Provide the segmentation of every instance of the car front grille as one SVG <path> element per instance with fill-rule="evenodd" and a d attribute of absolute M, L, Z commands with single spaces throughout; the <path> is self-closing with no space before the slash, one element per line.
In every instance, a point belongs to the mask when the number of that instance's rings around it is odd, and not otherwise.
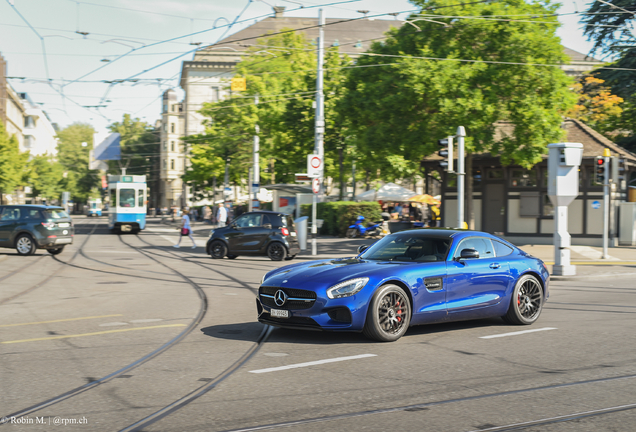
<path fill-rule="evenodd" d="M 311 291 L 291 288 L 269 287 L 263 286 L 259 288 L 259 297 L 263 305 L 274 308 L 292 310 L 308 309 L 313 306 L 317 297 L 315 292 Z M 274 297 L 278 290 L 282 290 L 287 296 L 287 301 L 282 306 L 278 306 L 275 302 Z"/>

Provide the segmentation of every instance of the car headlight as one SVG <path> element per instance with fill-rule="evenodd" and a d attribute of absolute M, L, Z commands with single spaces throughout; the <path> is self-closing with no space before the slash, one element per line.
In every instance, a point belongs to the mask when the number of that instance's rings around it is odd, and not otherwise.
<path fill-rule="evenodd" d="M 211 230 L 209 234 L 209 237 L 213 237 L 212 236 L 214 232 L 214 230 Z"/>
<path fill-rule="evenodd" d="M 365 286 L 369 279 L 370 278 L 365 277 L 363 278 L 357 278 L 345 281 L 327 289 L 327 296 L 332 299 L 333 299 L 351 296 L 355 294 L 361 290 Z"/>

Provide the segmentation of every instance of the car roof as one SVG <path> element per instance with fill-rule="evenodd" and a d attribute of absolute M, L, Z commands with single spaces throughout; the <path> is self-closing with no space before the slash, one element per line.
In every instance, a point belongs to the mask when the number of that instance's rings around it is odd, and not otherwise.
<path fill-rule="evenodd" d="M 5 205 L 0 205 L 0 207 L 9 207 L 7 206 L 16 207 L 24 207 L 31 208 L 44 209 L 48 209 L 65 210 L 65 209 L 59 206 L 49 206 L 45 205 L 29 204 L 3 204 Z"/>
<path fill-rule="evenodd" d="M 496 239 L 500 239 L 490 233 L 473 230 L 455 228 L 435 227 L 429 227 L 427 228 L 416 228 L 398 232 L 390 235 L 402 235 L 406 236 L 411 235 L 415 235 L 419 237 L 427 237 L 443 239 L 460 238 L 468 237 L 477 235 Z"/>
<path fill-rule="evenodd" d="M 257 210 L 259 211 L 254 211 L 242 213 L 245 214 L 266 214 L 285 215 L 289 215 L 289 214 L 282 212 L 278 211 L 261 210 Z"/>

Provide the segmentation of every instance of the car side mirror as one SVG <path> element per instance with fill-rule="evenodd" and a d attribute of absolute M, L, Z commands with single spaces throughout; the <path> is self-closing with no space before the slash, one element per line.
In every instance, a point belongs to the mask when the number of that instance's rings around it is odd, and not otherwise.
<path fill-rule="evenodd" d="M 363 252 L 369 248 L 369 245 L 362 245 L 360 246 L 359 246 L 357 250 L 359 254 Z"/>
<path fill-rule="evenodd" d="M 264 224 L 263 223 L 263 227 L 267 229 L 272 229 L 272 225 L 268 223 Z"/>
<path fill-rule="evenodd" d="M 231 223 L 231 227 L 234 229 L 238 229 L 239 228 L 237 224 L 233 223 L 232 225 Z"/>
<path fill-rule="evenodd" d="M 463 249 L 460 255 L 460 259 L 474 259 L 479 258 L 479 253 L 477 250 L 473 249 Z"/>

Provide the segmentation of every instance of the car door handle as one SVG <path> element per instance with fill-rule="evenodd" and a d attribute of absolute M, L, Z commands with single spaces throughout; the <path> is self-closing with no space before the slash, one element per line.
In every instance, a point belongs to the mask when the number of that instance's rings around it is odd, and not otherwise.
<path fill-rule="evenodd" d="M 492 263 L 488 266 L 492 269 L 496 269 L 500 268 L 500 264 L 498 263 Z"/>

